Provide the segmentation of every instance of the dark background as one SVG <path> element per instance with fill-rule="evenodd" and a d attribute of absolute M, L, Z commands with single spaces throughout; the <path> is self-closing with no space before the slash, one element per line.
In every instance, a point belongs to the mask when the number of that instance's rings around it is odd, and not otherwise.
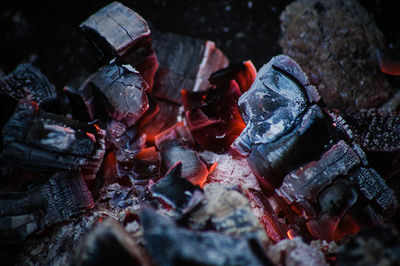
<path fill-rule="evenodd" d="M 60 88 L 69 80 L 85 68 L 90 68 L 93 64 L 93 59 L 87 41 L 79 29 L 79 24 L 96 11 L 112 1 L 102 0 L 60 1 L 2 1 L 0 12 L 0 75 L 10 73 L 20 62 L 31 62 L 42 70 L 55 85 Z M 210 1 L 188 0 L 157 0 L 135 1 L 120 1 L 140 14 L 153 25 L 162 31 L 168 31 L 199 38 L 212 40 L 225 52 L 232 62 L 249 59 L 253 61 L 257 68 L 281 51 L 278 42 L 280 32 L 279 16 L 286 5 L 293 1 L 283 0 L 264 1 L 260 0 L 243 1 L 237 0 L 218 0 Z M 398 9 L 394 7 L 396 1 L 359 1 L 365 6 L 373 16 L 378 26 L 384 34 L 388 45 L 399 40 L 400 22 Z"/>

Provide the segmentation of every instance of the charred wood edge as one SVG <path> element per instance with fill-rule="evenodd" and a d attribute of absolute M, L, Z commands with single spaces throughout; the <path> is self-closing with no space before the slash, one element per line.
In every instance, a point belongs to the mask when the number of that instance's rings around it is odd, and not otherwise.
<path fill-rule="evenodd" d="M 187 180 L 181 175 L 182 171 L 182 162 L 178 162 L 169 169 L 165 176 L 149 187 L 152 197 L 156 198 L 168 205 L 171 205 L 176 211 L 181 212 L 185 209 L 188 204 L 196 191 L 202 192 L 202 189 L 198 186 L 193 185 L 190 181 Z"/>
<path fill-rule="evenodd" d="M 153 46 L 157 53 L 157 57 L 159 61 L 159 67 L 155 76 L 155 85 L 153 95 L 160 99 L 165 99 L 173 102 L 177 104 L 182 104 L 182 101 L 180 88 L 190 91 L 202 91 L 211 86 L 208 80 L 209 76 L 214 72 L 228 65 L 228 60 L 224 54 L 216 47 L 214 42 L 183 36 L 173 33 L 162 33 L 154 29 Z"/>
<path fill-rule="evenodd" d="M 45 228 L 54 224 L 70 220 L 70 219 L 83 211 L 94 207 L 94 203 L 91 194 L 86 185 L 80 173 L 76 171 L 50 173 L 47 180 L 33 189 L 23 192 L 0 192 L 0 242 L 20 242 L 34 232 L 39 233 Z"/>
<path fill-rule="evenodd" d="M 85 123 L 66 118 L 63 116 L 57 115 L 39 110 L 37 105 L 34 101 L 24 100 L 20 100 L 14 113 L 5 125 L 3 129 L 3 150 L 0 158 L 15 166 L 29 169 L 40 170 L 44 170 L 51 168 L 71 170 L 82 169 L 85 177 L 92 178 L 99 168 L 103 158 L 105 147 L 105 133 L 95 124 Z M 31 128 L 34 122 L 40 127 L 47 125 L 58 127 L 74 129 L 74 136 L 83 140 L 90 146 L 80 151 L 80 147 L 76 147 L 69 151 L 60 150 L 56 147 L 47 146 L 36 140 L 35 134 L 45 134 L 41 133 L 39 128 Z M 76 138 L 75 142 L 78 146 L 80 140 Z M 90 138 L 91 133 L 94 139 Z"/>
<path fill-rule="evenodd" d="M 7 95 L 17 100 L 24 99 L 28 99 L 36 101 L 40 104 L 52 102 L 57 100 L 58 96 L 56 89 L 53 84 L 50 83 L 46 76 L 43 75 L 39 69 L 35 67 L 30 64 L 25 63 L 17 66 L 15 70 L 8 75 L 0 79 L 0 94 Z"/>
<path fill-rule="evenodd" d="M 80 26 L 88 36 L 100 56 L 106 60 L 109 60 L 117 56 L 122 56 L 141 39 L 150 35 L 150 31 L 146 22 L 140 15 L 118 2 L 113 2 L 104 7 L 84 21 Z"/>

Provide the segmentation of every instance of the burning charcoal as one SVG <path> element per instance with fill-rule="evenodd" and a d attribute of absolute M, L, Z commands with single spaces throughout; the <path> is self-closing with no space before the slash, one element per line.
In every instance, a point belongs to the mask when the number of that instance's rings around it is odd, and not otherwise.
<path fill-rule="evenodd" d="M 93 179 L 102 162 L 105 148 L 104 131 L 98 128 L 98 124 L 89 124 L 80 122 L 40 110 L 35 102 L 26 100 L 21 100 L 12 116 L 3 128 L 3 143 L 4 147 L 0 158 L 15 166 L 35 170 L 44 170 L 49 168 L 64 169 L 74 169 L 81 168 L 85 179 Z"/>
<path fill-rule="evenodd" d="M 115 64 L 111 64 L 102 68 L 97 72 L 86 80 L 78 90 L 65 91 L 72 97 L 81 98 L 89 113 L 91 119 L 98 119 L 105 120 L 106 118 L 124 122 L 127 127 L 129 127 L 137 122 L 149 107 L 148 100 L 146 93 L 148 89 L 148 85 L 143 79 L 140 74 L 129 66 Z"/>
<path fill-rule="evenodd" d="M 252 205 L 252 209 L 264 227 L 268 235 L 273 241 L 277 242 L 288 237 L 292 238 L 293 237 L 300 234 L 300 232 L 307 230 L 298 216 L 283 200 L 275 195 L 268 197 L 261 191 L 256 189 L 249 189 L 248 194 L 249 199 Z"/>
<path fill-rule="evenodd" d="M 394 47 L 390 47 L 385 49 L 378 49 L 377 51 L 377 55 L 380 71 L 386 74 L 397 76 L 399 76 L 400 74 L 400 55 L 399 50 L 400 46 L 400 42 L 397 42 Z"/>
<path fill-rule="evenodd" d="M 245 126 L 239 114 L 237 106 L 237 101 L 241 94 L 238 86 L 235 81 L 229 81 L 216 87 L 203 92 L 189 92 L 182 89 L 182 98 L 186 114 L 186 121 L 191 132 L 196 141 L 202 148 L 222 153 L 227 150 Z"/>
<path fill-rule="evenodd" d="M 256 217 L 252 213 L 248 199 L 240 190 L 238 186 L 215 184 L 206 184 L 204 187 L 204 198 L 196 209 L 190 214 L 190 228 L 198 230 L 203 230 L 210 226 L 218 232 L 233 236 L 251 239 L 256 239 L 263 243 L 268 244 L 269 240 L 264 229 L 261 225 Z"/>
<path fill-rule="evenodd" d="M 109 218 L 99 223 L 87 237 L 85 241 L 81 246 L 78 254 L 76 257 L 73 265 L 83 265 L 87 266 L 92 265 L 140 265 L 149 266 L 154 264 L 144 249 L 135 242 L 135 241 L 124 228 L 111 218 Z"/>
<path fill-rule="evenodd" d="M 216 47 L 214 42 L 195 39 L 188 37 L 184 37 L 171 33 L 164 34 L 158 33 L 153 36 L 153 42 L 160 65 L 155 77 L 153 96 L 159 99 L 164 99 L 181 105 L 181 89 L 185 89 L 189 91 L 203 91 L 210 87 L 208 79 L 212 73 L 228 65 L 228 60 L 222 52 Z"/>
<path fill-rule="evenodd" d="M 154 184 L 150 185 L 150 191 L 153 197 L 159 199 L 165 205 L 172 207 L 176 210 L 181 211 L 186 207 L 188 203 L 195 193 L 203 193 L 200 187 L 194 185 L 189 181 L 182 177 L 181 173 L 182 171 L 182 163 L 178 162 L 167 173 L 167 174 Z"/>
<path fill-rule="evenodd" d="M 159 177 L 159 155 L 156 151 L 154 146 L 142 150 L 139 154 L 136 155 L 134 160 L 133 160 L 135 164 L 135 168 L 133 174 L 134 177 L 132 183 L 137 184 L 147 185 L 148 181 L 151 180 L 156 181 Z"/>
<path fill-rule="evenodd" d="M 349 265 L 355 266 L 368 265 L 400 265 L 400 246 L 399 235 L 396 229 L 388 223 L 384 225 L 376 228 L 367 228 L 363 229 L 352 239 L 341 248 L 338 255 L 338 265 L 348 266 Z"/>
<path fill-rule="evenodd" d="M 32 186 L 25 191 L 13 192 L 0 192 L 0 235 L 1 242 L 13 242 L 20 241 L 35 232 L 40 232 L 45 228 L 57 223 L 69 220 L 86 209 L 92 208 L 94 205 L 92 197 L 80 173 L 75 171 L 70 171 L 66 172 L 57 172 L 45 177 L 46 181 L 42 183 Z"/>
<path fill-rule="evenodd" d="M 322 110 L 316 105 L 311 105 L 313 101 L 319 101 L 318 92 L 309 82 L 307 77 L 298 65 L 292 60 L 285 56 L 276 56 L 268 64 L 261 68 L 255 82 L 250 89 L 239 98 L 239 110 L 246 124 L 245 128 L 239 137 L 233 142 L 233 147 L 240 153 L 248 156 L 249 165 L 265 188 L 270 191 L 279 186 L 285 174 L 306 160 L 300 150 L 309 150 L 310 156 L 321 153 L 324 144 L 328 143 L 330 138 Z"/>
<path fill-rule="evenodd" d="M 140 15 L 118 2 L 113 2 L 103 8 L 83 22 L 80 26 L 87 34 L 89 38 L 92 42 L 101 59 L 105 62 L 109 62 L 112 58 L 116 57 L 117 61 L 124 64 L 130 64 L 138 70 L 149 85 L 150 90 L 152 88 L 154 75 L 158 67 L 158 62 L 150 41 L 150 30 L 146 21 Z"/>
<path fill-rule="evenodd" d="M 164 131 L 155 137 L 155 142 L 156 146 L 160 151 L 161 164 L 160 173 L 162 176 L 178 162 L 182 162 L 182 176 L 194 184 L 202 186 L 206 179 L 208 174 L 208 170 L 206 165 L 199 157 L 197 152 L 193 149 L 194 143 L 193 137 L 187 127 L 184 126 L 183 123 L 177 123 L 172 127 Z"/>
<path fill-rule="evenodd" d="M 7 95 L 17 100 L 26 99 L 36 101 L 42 108 L 57 101 L 59 96 L 57 93 L 56 88 L 49 81 L 41 72 L 40 70 L 30 64 L 25 63 L 18 65 L 14 71 L 8 75 L 0 79 L 0 94 Z"/>
<path fill-rule="evenodd" d="M 243 93 L 247 91 L 251 86 L 254 82 L 257 74 L 257 72 L 251 60 L 231 65 L 225 68 L 219 70 L 211 74 L 209 81 L 212 84 L 217 86 L 223 83 L 227 83 L 231 80 L 235 80 L 239 86 L 241 92 Z"/>
<path fill-rule="evenodd" d="M 134 158 L 125 162 L 117 161 L 117 159 L 114 151 L 109 152 L 105 157 L 103 166 L 100 174 L 103 178 L 106 185 L 115 183 L 116 182 L 122 185 L 133 185 L 137 194 L 141 194 L 150 180 L 155 181 L 159 179 L 159 156 L 154 147 L 150 147 L 145 149 L 144 149 L 137 153 Z"/>
<path fill-rule="evenodd" d="M 160 265 L 187 265 L 191 264 L 200 265 L 271 265 L 257 242 L 249 241 L 243 238 L 238 238 L 217 233 L 211 232 L 197 232 L 182 228 L 177 227 L 173 222 L 164 217 L 157 214 L 153 211 L 144 209 L 141 214 L 141 220 L 144 230 L 144 236 L 146 249 L 155 261 Z"/>
<path fill-rule="evenodd" d="M 344 176 L 361 163 L 360 159 L 348 145 L 344 141 L 340 141 L 327 151 L 319 161 L 314 161 L 287 175 L 277 193 L 281 197 L 297 211 L 298 215 L 311 220 L 306 224 L 312 235 L 316 238 L 330 240 L 335 238 L 334 234 L 341 219 L 350 207 L 354 205 L 358 198 L 357 192 L 348 180 L 335 180 L 340 176 Z M 314 206 L 315 203 L 320 204 L 320 208 Z M 315 213 L 320 209 L 322 214 Z M 383 179 L 378 176 L 377 178 Z"/>
<path fill-rule="evenodd" d="M 363 226 L 379 224 L 390 219 L 398 207 L 398 202 L 393 192 L 378 173 L 368 166 L 368 161 L 362 149 L 351 140 L 352 134 L 344 120 L 338 115 L 312 102 L 319 102 L 318 93 L 297 64 L 287 56 L 277 56 L 261 69 L 253 86 L 239 98 L 239 111 L 247 124 L 245 129 L 234 144 L 235 149 L 247 156 L 248 164 L 256 175 L 267 198 L 256 196 L 264 206 L 264 211 L 268 212 L 272 210 L 272 214 L 266 213 L 266 220 L 276 224 L 270 228 L 271 237 L 279 239 L 283 235 L 285 230 L 292 235 L 310 233 L 312 237 L 319 239 L 336 240 L 347 234 L 356 232 Z M 282 215 L 287 217 L 288 222 L 279 220 Z M 272 207 L 277 204 L 281 207 L 277 209 Z M 290 224 L 299 225 L 292 229 Z"/>
<path fill-rule="evenodd" d="M 267 144 L 272 143 L 280 138 L 293 128 L 301 115 L 306 110 L 309 100 L 309 96 L 313 100 L 317 100 L 317 92 L 315 92 L 315 88 L 310 85 L 307 76 L 295 62 L 286 56 L 278 56 L 273 58 L 270 62 L 261 68 L 255 81 L 249 91 L 243 94 L 239 100 L 239 109 L 246 126 L 242 134 L 234 144 L 234 147 L 243 154 L 248 154 L 253 144 Z M 297 80 L 302 85 L 297 84 Z"/>
<path fill-rule="evenodd" d="M 308 265 L 319 266 L 328 265 L 326 261 L 322 252 L 314 247 L 303 242 L 300 237 L 296 237 L 291 240 L 283 240 L 273 246 L 268 250 L 268 254 L 272 261 L 275 265 L 298 266 L 310 266 Z"/>
<path fill-rule="evenodd" d="M 158 112 L 152 120 L 151 123 L 148 123 L 139 129 L 146 135 L 146 142 L 150 144 L 154 145 L 155 141 L 155 136 L 161 132 L 175 125 L 178 121 L 179 112 L 180 106 L 176 104 L 167 101 L 161 100 L 155 100 L 159 108 Z"/>

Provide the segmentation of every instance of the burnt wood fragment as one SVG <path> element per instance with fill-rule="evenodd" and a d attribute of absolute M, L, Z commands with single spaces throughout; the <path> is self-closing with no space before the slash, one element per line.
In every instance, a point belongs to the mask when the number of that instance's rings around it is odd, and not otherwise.
<path fill-rule="evenodd" d="M 84 31 L 88 33 L 89 37 L 94 39 L 93 45 L 98 45 L 99 52 L 110 59 L 116 56 L 122 56 L 142 38 L 149 36 L 150 30 L 145 20 L 135 12 L 118 2 L 114 2 L 104 7 L 84 21 L 80 26 Z"/>
<path fill-rule="evenodd" d="M 59 96 L 54 86 L 40 70 L 32 65 L 27 63 L 25 63 L 17 66 L 15 70 L 8 75 L 1 78 L 0 81 L 0 94 L 9 96 L 17 100 L 25 99 L 30 100 L 36 101 L 39 105 L 48 104 L 57 101 Z"/>
<path fill-rule="evenodd" d="M 153 35 L 153 44 L 155 48 L 159 62 L 159 68 L 155 76 L 153 94 L 156 98 L 168 100 L 178 104 L 182 104 L 181 93 L 182 88 L 189 91 L 203 91 L 210 87 L 208 79 L 212 73 L 228 65 L 228 60 L 222 52 L 216 47 L 214 42 L 201 40 L 188 37 L 184 37 L 173 33 L 158 33 Z"/>
<path fill-rule="evenodd" d="M 165 206 L 168 205 L 177 211 L 182 211 L 188 204 L 191 199 L 195 193 L 203 193 L 200 187 L 194 185 L 189 181 L 184 178 L 181 174 L 182 170 L 182 164 L 183 163 L 179 162 L 169 170 L 166 175 L 156 182 L 149 187 L 152 197 L 156 198 L 163 202 Z"/>
<path fill-rule="evenodd" d="M 118 121 L 123 120 L 127 127 L 133 125 L 145 112 L 149 108 L 147 95 L 148 85 L 143 79 L 139 73 L 129 66 L 123 65 L 119 65 L 114 63 L 106 66 L 100 69 L 83 83 L 79 89 L 75 89 L 71 87 L 66 88 L 66 92 L 75 99 L 79 97 L 86 107 L 90 115 L 90 119 L 99 119 L 104 121 L 106 119 L 114 119 Z"/>
<path fill-rule="evenodd" d="M 155 144 L 160 153 L 160 175 L 164 175 L 170 169 L 178 162 L 182 162 L 182 176 L 194 184 L 201 186 L 206 180 L 208 173 L 207 165 L 202 161 L 194 148 L 195 143 L 189 129 L 181 122 L 158 134 L 155 139 Z"/>
<path fill-rule="evenodd" d="M 102 61 L 107 62 L 114 58 L 120 63 L 131 65 L 139 70 L 142 75 L 152 89 L 154 75 L 158 67 L 158 62 L 150 41 L 150 30 L 146 21 L 138 14 L 132 10 L 118 2 L 113 2 L 91 16 L 85 21 L 80 26 L 88 36 Z"/>
<path fill-rule="evenodd" d="M 229 149 L 231 144 L 240 134 L 245 126 L 237 108 L 237 103 L 241 93 L 237 83 L 233 80 L 231 80 L 202 92 L 190 92 L 186 90 L 182 90 L 182 98 L 185 111 L 185 117 L 189 128 L 196 141 L 204 149 L 210 150 L 221 153 Z"/>
<path fill-rule="evenodd" d="M 270 243 L 268 237 L 264 229 L 261 225 L 258 220 L 253 214 L 248 200 L 245 194 L 241 191 L 239 187 L 232 185 L 226 185 L 215 183 L 211 183 L 204 186 L 204 197 L 198 206 L 192 211 L 188 217 L 189 225 L 191 229 L 202 230 L 212 229 L 218 232 L 233 236 L 251 239 L 256 239 L 262 243 L 266 244 Z"/>
<path fill-rule="evenodd" d="M 35 232 L 40 232 L 47 227 L 57 223 L 67 221 L 86 210 L 92 208 L 94 204 L 91 194 L 86 185 L 80 173 L 76 171 L 66 171 L 62 172 L 51 173 L 47 175 L 44 182 L 31 187 L 24 191 L 14 192 L 0 192 L 0 242 L 19 242 Z"/>
<path fill-rule="evenodd" d="M 197 232 L 176 226 L 173 222 L 151 210 L 146 209 L 141 212 L 141 220 L 144 230 L 144 237 L 146 244 L 146 248 L 156 263 L 163 266 L 176 265 L 187 265 L 191 264 L 196 265 L 272 265 L 262 252 L 256 252 L 257 248 L 257 242 L 251 242 L 244 238 L 239 238 L 213 232 Z M 263 250 L 258 245 L 259 250 Z"/>
<path fill-rule="evenodd" d="M 145 124 L 145 125 L 139 129 L 146 135 L 146 142 L 154 146 L 156 135 L 176 124 L 178 120 L 180 106 L 176 104 L 167 101 L 155 99 L 156 103 L 159 109 L 157 113 L 153 118 L 150 123 Z"/>
<path fill-rule="evenodd" d="M 105 134 L 103 130 L 99 129 L 97 124 L 92 124 L 80 122 L 40 110 L 35 102 L 26 100 L 21 100 L 17 106 L 14 113 L 5 125 L 3 129 L 3 150 L 1 154 L 1 159 L 17 167 L 34 170 L 63 169 L 73 170 L 80 169 L 86 178 L 93 179 L 101 164 L 104 155 L 105 147 Z"/>
<path fill-rule="evenodd" d="M 228 82 L 231 80 L 235 80 L 238 84 L 241 92 L 243 93 L 247 91 L 251 86 L 255 80 L 257 72 L 252 62 L 250 60 L 230 65 L 228 67 L 218 70 L 210 75 L 209 80 L 210 83 L 217 86 L 224 83 Z"/>

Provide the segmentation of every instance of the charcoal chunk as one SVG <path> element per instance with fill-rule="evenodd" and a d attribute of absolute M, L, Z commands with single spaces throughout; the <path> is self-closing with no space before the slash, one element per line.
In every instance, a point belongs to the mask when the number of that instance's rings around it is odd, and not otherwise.
<path fill-rule="evenodd" d="M 19 192 L 0 192 L 0 242 L 17 242 L 24 239 L 34 232 L 39 232 L 53 224 L 70 220 L 87 209 L 93 208 L 94 204 L 91 194 L 86 185 L 80 173 L 72 171 L 70 172 L 58 172 L 50 175 L 45 182 L 28 190 Z"/>
<path fill-rule="evenodd" d="M 3 129 L 3 143 L 4 147 L 1 155 L 1 159 L 15 166 L 34 170 L 57 169 L 81 169 L 85 177 L 90 179 L 94 177 L 101 164 L 104 155 L 105 147 L 105 140 L 104 131 L 98 128 L 98 124 L 81 122 L 61 116 L 39 110 L 36 102 L 25 100 L 21 100 L 17 106 L 14 113 L 5 125 Z"/>
<path fill-rule="evenodd" d="M 150 254 L 159 265 L 167 266 L 170 265 L 186 265 L 190 264 L 199 265 L 271 265 L 265 257 L 261 258 L 257 256 L 248 240 L 229 236 L 213 232 L 197 232 L 178 227 L 171 221 L 164 217 L 157 214 L 153 211 L 149 210 L 143 210 L 141 214 L 141 221 L 144 228 L 144 237 L 146 244 L 146 248 Z"/>
<path fill-rule="evenodd" d="M 160 151 L 161 164 L 160 169 L 160 174 L 163 175 L 178 162 L 182 162 L 182 176 L 191 182 L 196 185 L 202 185 L 206 180 L 208 174 L 208 170 L 206 165 L 200 158 L 198 154 L 194 149 L 194 140 L 188 128 L 181 123 L 178 123 L 157 135 L 155 141 L 156 146 Z"/>
<path fill-rule="evenodd" d="M 130 48 L 137 42 L 150 34 L 150 30 L 145 20 L 135 12 L 118 2 L 113 2 L 106 6 L 91 16 L 79 26 L 88 33 L 90 37 L 94 39 L 94 44 L 98 46 L 102 45 L 104 46 L 98 47 L 100 52 L 112 57 L 124 55 L 127 51 Z"/>
<path fill-rule="evenodd" d="M 182 168 L 182 163 L 179 162 L 171 168 L 166 175 L 154 184 L 149 187 L 153 197 L 158 198 L 174 208 L 179 211 L 182 211 L 192 197 L 195 192 L 202 193 L 201 188 L 192 184 L 192 183 L 181 176 Z"/>
<path fill-rule="evenodd" d="M 282 186 L 277 191 L 278 195 L 282 196 L 288 203 L 299 202 L 305 200 L 317 201 L 316 197 L 320 191 L 332 182 L 336 177 L 347 174 L 351 169 L 360 164 L 359 158 L 350 147 L 343 141 L 339 141 L 337 144 L 333 145 L 331 149 L 326 152 L 317 162 L 311 162 L 298 170 L 287 175 L 284 180 Z"/>
<path fill-rule="evenodd" d="M 228 60 L 222 52 L 216 47 L 214 42 L 201 40 L 188 37 L 183 37 L 173 33 L 156 33 L 153 38 L 153 44 L 156 50 L 158 59 L 160 64 L 155 79 L 153 94 L 156 98 L 168 100 L 178 104 L 182 104 L 181 93 L 181 89 L 192 91 L 202 91 L 208 89 L 210 86 L 208 79 L 213 72 L 228 65 Z"/>
<path fill-rule="evenodd" d="M 36 101 L 40 105 L 56 101 L 59 96 L 53 84 L 44 76 L 39 69 L 27 63 L 25 63 L 17 66 L 15 70 L 8 75 L 0 79 L 0 94 L 7 95 L 17 100 L 26 99 Z"/>

